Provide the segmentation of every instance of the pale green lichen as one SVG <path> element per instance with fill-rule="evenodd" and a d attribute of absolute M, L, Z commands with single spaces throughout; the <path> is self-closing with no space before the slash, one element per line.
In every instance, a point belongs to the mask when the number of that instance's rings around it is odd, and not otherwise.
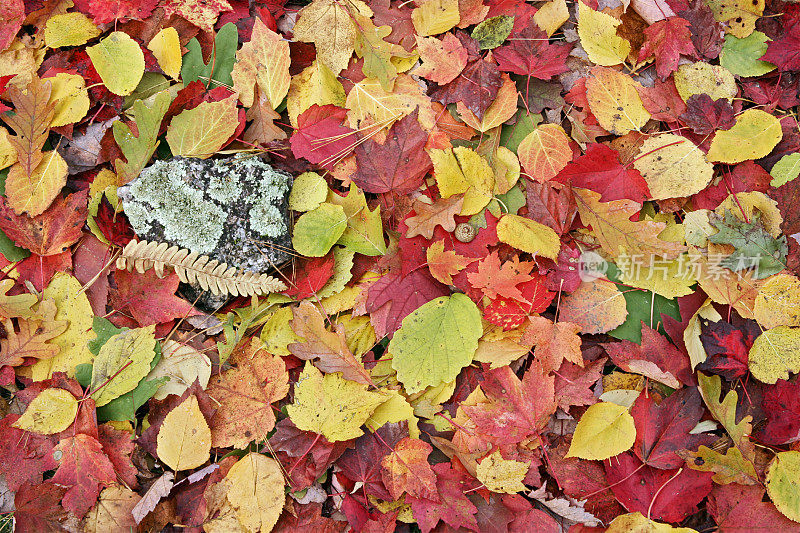
<path fill-rule="evenodd" d="M 223 171 L 219 174 L 213 174 L 210 179 L 209 186 L 207 191 L 209 196 L 220 203 L 227 204 L 234 201 L 240 197 L 242 192 L 242 187 L 238 178 L 232 174 L 228 174 Z"/>
<path fill-rule="evenodd" d="M 157 161 L 130 184 L 130 194 L 137 201 L 126 205 L 125 212 L 134 228 L 148 227 L 157 222 L 163 226 L 165 238 L 198 253 L 208 253 L 214 249 L 222 233 L 226 215 L 222 208 L 211 202 L 204 200 L 203 192 L 189 186 L 188 173 L 186 165 L 173 165 L 169 162 Z"/>

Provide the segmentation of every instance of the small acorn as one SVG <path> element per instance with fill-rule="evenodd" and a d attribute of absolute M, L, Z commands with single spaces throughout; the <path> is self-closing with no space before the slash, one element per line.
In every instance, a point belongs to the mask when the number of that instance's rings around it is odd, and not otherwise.
<path fill-rule="evenodd" d="M 467 223 L 459 223 L 456 227 L 454 231 L 454 235 L 457 240 L 463 243 L 467 243 L 472 241 L 475 237 L 477 232 L 475 228 L 471 225 Z"/>

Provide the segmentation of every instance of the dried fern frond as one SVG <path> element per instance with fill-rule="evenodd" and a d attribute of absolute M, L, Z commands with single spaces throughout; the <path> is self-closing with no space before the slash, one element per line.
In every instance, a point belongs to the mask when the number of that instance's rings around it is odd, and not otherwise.
<path fill-rule="evenodd" d="M 139 241 L 133 239 L 125 246 L 116 263 L 117 268 L 142 273 L 153 268 L 158 277 L 163 277 L 165 267 L 171 267 L 182 282 L 199 285 L 203 290 L 209 290 L 215 294 L 229 294 L 233 296 L 246 296 L 266 294 L 285 290 L 286 286 L 283 282 L 269 275 L 243 271 L 211 259 L 207 256 L 198 254 L 177 246 L 170 246 L 166 243 Z"/>

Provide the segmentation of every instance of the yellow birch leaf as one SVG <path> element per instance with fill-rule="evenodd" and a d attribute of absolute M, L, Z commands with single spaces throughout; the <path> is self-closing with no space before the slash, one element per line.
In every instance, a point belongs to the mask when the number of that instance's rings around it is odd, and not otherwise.
<path fill-rule="evenodd" d="M 32 400 L 25 411 L 12 426 L 23 430 L 45 435 L 55 434 L 67 429 L 75 419 L 78 409 L 78 402 L 74 395 L 67 390 L 55 388 L 49 388 L 44 390 Z"/>
<path fill-rule="evenodd" d="M 231 74 L 234 84 L 234 90 L 239 93 L 239 99 L 246 108 L 253 105 L 255 93 L 253 86 L 257 85 L 262 94 L 266 96 L 273 110 L 279 106 L 288 92 L 291 79 L 289 72 L 290 61 L 289 42 L 270 29 L 257 17 L 253 27 L 251 40 L 244 44 L 237 54 L 237 61 Z"/>
<path fill-rule="evenodd" d="M 782 131 L 779 119 L 771 114 L 761 110 L 753 108 L 745 111 L 737 117 L 736 122 L 731 129 L 717 131 L 711 143 L 707 156 L 709 161 L 733 164 L 764 157 L 769 154 L 782 138 Z"/>
<path fill-rule="evenodd" d="M 494 174 L 487 161 L 472 149 L 460 146 L 450 149 L 433 149 L 428 151 L 434 166 L 434 173 L 442 198 L 447 198 L 455 194 L 464 193 L 464 200 L 460 214 L 467 216 L 480 212 L 491 200 L 494 186 Z"/>
<path fill-rule="evenodd" d="M 758 18 L 762 16 L 765 6 L 765 0 L 708 0 L 707 4 L 713 12 L 715 20 L 727 24 L 726 32 L 731 34 L 738 38 L 743 39 L 751 35 L 755 28 L 755 24 Z"/>
<path fill-rule="evenodd" d="M 315 60 L 310 66 L 306 68 L 298 75 L 292 77 L 289 88 L 287 99 L 287 110 L 292 126 L 297 126 L 297 117 L 314 104 L 321 106 L 331 104 L 338 106 L 345 105 L 345 93 L 342 85 L 328 67 L 319 60 Z"/>
<path fill-rule="evenodd" d="M 367 428 L 374 432 L 387 423 L 398 423 L 404 421 L 408 422 L 409 436 L 413 438 L 419 438 L 420 432 L 418 425 L 418 419 L 414 414 L 414 410 L 405 397 L 396 390 L 388 390 L 389 395 L 387 400 L 376 408 L 365 424 Z"/>
<path fill-rule="evenodd" d="M 764 332 L 756 338 L 749 352 L 748 366 L 754 377 L 763 383 L 774 384 L 779 379 L 789 380 L 789 373 L 800 373 L 800 328 L 793 328 L 786 326 L 778 326 Z"/>
<path fill-rule="evenodd" d="M 367 18 L 372 18 L 373 11 L 361 0 L 350 0 L 345 4 L 332 0 L 314 0 L 312 3 L 301 9 L 296 23 L 293 29 L 294 37 L 298 41 L 315 43 L 318 60 L 326 65 L 334 75 L 338 75 L 347 66 L 353 53 L 356 35 L 356 28 L 353 21 L 353 16 L 360 15 Z"/>
<path fill-rule="evenodd" d="M 607 14 L 595 10 L 580 1 L 578 13 L 578 34 L 582 46 L 593 63 L 603 66 L 614 66 L 624 62 L 631 50 L 631 45 L 629 41 L 617 35 L 617 28 L 621 23 L 621 21 Z"/>
<path fill-rule="evenodd" d="M 10 141 L 10 135 L 7 129 L 1 126 L 0 127 L 0 170 L 8 167 L 15 163 L 18 159 L 16 150 Z"/>
<path fill-rule="evenodd" d="M 552 0 L 539 7 L 533 18 L 537 26 L 545 32 L 550 38 L 569 18 L 569 11 L 565 0 Z"/>
<path fill-rule="evenodd" d="M 492 492 L 512 494 L 527 490 L 523 482 L 529 467 L 529 463 L 512 460 L 505 460 L 498 449 L 494 453 L 486 457 L 477 465 L 476 472 L 477 479 L 483 483 L 486 488 Z"/>
<path fill-rule="evenodd" d="M 446 32 L 460 23 L 459 0 L 425 0 L 420 2 L 416 8 L 412 12 L 411 18 L 417 35 L 421 37 L 435 35 Z"/>
<path fill-rule="evenodd" d="M 625 407 L 606 402 L 600 402 L 590 406 L 579 420 L 573 436 L 569 450 L 566 457 L 576 457 L 589 460 L 603 460 L 617 455 L 631 448 L 636 438 L 636 430 L 633 418 Z"/>
<path fill-rule="evenodd" d="M 665 133 L 648 137 L 642 145 L 633 165 L 642 175 L 647 183 L 653 199 L 657 200 L 689 196 L 703 190 L 713 178 L 713 166 L 707 160 L 704 154 L 689 140 L 674 134 Z"/>
<path fill-rule="evenodd" d="M 70 46 L 79 46 L 98 36 L 103 32 L 87 17 L 83 13 L 77 12 L 71 12 L 69 13 L 56 15 L 48 19 L 45 25 L 44 34 L 45 44 L 50 48 L 56 48 Z"/>
<path fill-rule="evenodd" d="M 307 362 L 295 387 L 293 403 L 287 406 L 287 414 L 299 429 L 319 433 L 332 442 L 347 440 L 361 436 L 363 432 L 360 428 L 367 420 L 376 408 L 387 399 L 384 394 L 367 391 L 367 385 L 343 379 L 340 373 L 323 375 L 311 362 Z"/>
<path fill-rule="evenodd" d="M 47 209 L 66 184 L 68 169 L 68 165 L 56 150 L 44 152 L 42 160 L 41 160 L 29 177 L 19 163 L 12 166 L 9 171 L 6 180 L 6 195 L 9 206 L 18 214 L 28 213 L 31 217 L 39 215 Z"/>
<path fill-rule="evenodd" d="M 109 91 L 116 95 L 125 96 L 131 94 L 136 88 L 143 75 L 145 67 L 144 55 L 138 43 L 125 33 L 116 30 L 103 39 L 96 45 L 86 48 L 87 53 L 100 77 Z"/>
<path fill-rule="evenodd" d="M 608 528 L 605 533 L 697 533 L 697 530 L 685 527 L 674 527 L 668 524 L 656 522 L 638 512 L 618 516 L 610 523 Z"/>
<path fill-rule="evenodd" d="M 649 112 L 645 109 L 637 90 L 641 86 L 626 74 L 612 69 L 595 67 L 586 81 L 586 95 L 592 111 L 601 126 L 610 132 L 619 135 L 624 135 L 633 130 L 638 131 L 650 118 Z"/>
<path fill-rule="evenodd" d="M 293 318 L 292 308 L 287 306 L 277 309 L 269 318 L 261 331 L 260 338 L 264 344 L 267 352 L 280 356 L 290 355 L 291 351 L 288 349 L 288 345 L 292 343 L 302 342 L 304 340 L 295 334 L 291 327 L 290 322 Z M 326 310 L 330 308 L 324 306 Z"/>
<path fill-rule="evenodd" d="M 561 302 L 559 319 L 573 323 L 581 327 L 582 333 L 604 333 L 615 328 L 624 322 L 628 314 L 625 298 L 613 283 L 602 280 L 596 280 L 592 282 L 583 282 L 576 290 L 565 297 Z"/>
<path fill-rule="evenodd" d="M 530 219 L 512 214 L 505 214 L 497 224 L 497 234 L 500 241 L 510 245 L 522 251 L 556 260 L 560 249 L 560 239 L 553 229 Z"/>
<path fill-rule="evenodd" d="M 557 175 L 572 159 L 572 151 L 569 145 L 569 139 L 561 126 L 556 124 L 542 124 L 526 136 L 519 145 L 517 152 L 521 165 L 529 176 L 540 182 L 548 181 Z"/>
<path fill-rule="evenodd" d="M 207 355 L 186 344 L 182 344 L 172 340 L 167 340 L 162 343 L 162 357 L 147 375 L 146 380 L 151 381 L 167 376 L 169 381 L 160 386 L 153 396 L 154 400 L 163 400 L 170 394 L 181 396 L 196 380 L 204 390 L 209 382 L 211 374 L 211 362 Z"/>
<path fill-rule="evenodd" d="M 270 532 L 275 525 L 283 509 L 284 502 L 286 498 L 284 488 L 285 483 L 282 471 L 277 461 L 258 453 L 252 452 L 239 460 L 230 470 L 223 481 L 228 486 L 227 499 L 233 508 L 240 524 L 249 532 Z"/>
<path fill-rule="evenodd" d="M 674 74 L 674 80 L 677 91 L 683 100 L 687 101 L 693 94 L 708 94 L 714 100 L 725 98 L 730 102 L 736 95 L 738 89 L 733 74 L 723 67 L 702 62 L 698 62 L 691 64 L 682 64 Z"/>
<path fill-rule="evenodd" d="M 782 326 L 800 327 L 800 280 L 796 277 L 789 274 L 778 274 L 767 279 L 760 288 L 755 301 L 754 314 L 757 321 L 762 327 L 767 329 Z"/>
<path fill-rule="evenodd" d="M 54 115 L 50 127 L 58 127 L 78 122 L 86 116 L 90 106 L 90 102 L 84 79 L 81 75 L 65 73 L 58 73 L 53 77 L 45 79 L 51 82 L 51 91 L 49 103 L 55 103 Z"/>
<path fill-rule="evenodd" d="M 49 342 L 59 347 L 59 353 L 52 358 L 41 360 L 30 367 L 26 367 L 25 375 L 29 372 L 32 379 L 38 381 L 51 377 L 53 372 L 65 372 L 72 378 L 75 374 L 75 367 L 80 364 L 92 362 L 94 356 L 88 349 L 87 342 L 95 338 L 92 328 L 94 313 L 80 282 L 70 274 L 62 272 L 57 272 L 43 291 L 43 299 L 53 299 L 58 309 L 54 317 L 55 321 L 67 321 L 69 325 L 66 331 Z"/>
<path fill-rule="evenodd" d="M 327 183 L 320 175 L 315 172 L 305 172 L 294 179 L 289 197 L 289 206 L 291 210 L 302 212 L 313 210 L 326 200 L 329 190 Z"/>
<path fill-rule="evenodd" d="M 486 132 L 501 125 L 510 119 L 517 111 L 517 104 L 518 98 L 516 86 L 508 74 L 503 73 L 503 83 L 497 93 L 495 99 L 487 109 L 481 120 L 461 102 L 457 102 L 456 107 L 458 113 L 462 120 L 469 126 L 481 132 Z"/>
<path fill-rule="evenodd" d="M 421 126 L 427 130 L 434 129 L 437 119 L 429 98 L 415 80 L 407 75 L 402 74 L 397 77 L 392 92 L 387 92 L 381 85 L 379 81 L 367 78 L 354 85 L 348 94 L 345 105 L 349 111 L 348 116 L 349 126 L 354 129 L 362 129 L 373 125 L 387 129 L 397 120 L 412 113 L 415 108 L 419 110 L 418 119 Z"/>
<path fill-rule="evenodd" d="M 173 27 L 165 27 L 158 32 L 150 41 L 147 46 L 155 57 L 164 73 L 174 79 L 179 79 L 182 62 L 182 58 L 179 37 L 177 30 Z M 255 20 L 260 23 L 260 18 Z"/>
<path fill-rule="evenodd" d="M 138 384 L 150 371 L 150 364 L 155 356 L 155 325 L 145 327 L 126 330 L 111 337 L 102 346 L 93 364 L 91 390 L 96 391 L 91 395 L 97 406 L 102 406 L 125 393 L 134 389 Z"/>
<path fill-rule="evenodd" d="M 690 273 L 682 272 L 687 266 L 681 264 L 680 258 L 669 261 L 664 260 L 654 261 L 652 266 L 647 262 L 639 264 L 634 267 L 620 269 L 620 283 L 653 292 L 669 299 L 694 293 L 691 288 L 697 281 Z M 634 260 L 629 257 L 630 262 Z"/>
<path fill-rule="evenodd" d="M 778 510 L 790 519 L 796 522 L 800 522 L 800 451 L 795 451 L 778 452 L 767 470 L 766 479 L 767 492 Z"/>
<path fill-rule="evenodd" d="M 175 471 L 190 470 L 200 466 L 208 460 L 211 447 L 211 432 L 207 422 L 200 409 L 198 401 L 195 395 L 191 395 L 169 412 L 164 419 L 157 436 L 157 452 L 158 458 Z"/>
<path fill-rule="evenodd" d="M 216 102 L 203 102 L 193 109 L 183 111 L 173 118 L 167 130 L 166 138 L 172 152 L 176 156 L 207 158 L 219 150 L 235 131 L 238 125 L 238 113 L 236 107 L 237 98 L 235 95 Z"/>

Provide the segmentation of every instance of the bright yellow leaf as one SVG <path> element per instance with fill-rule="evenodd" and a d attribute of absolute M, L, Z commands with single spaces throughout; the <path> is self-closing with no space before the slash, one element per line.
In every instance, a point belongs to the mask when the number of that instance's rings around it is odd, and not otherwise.
<path fill-rule="evenodd" d="M 279 106 L 288 92 L 291 78 L 289 68 L 291 62 L 289 50 L 289 42 L 267 27 L 260 19 L 256 18 L 253 28 L 251 40 L 244 44 L 237 54 L 237 61 L 231 74 L 234 82 L 234 90 L 239 93 L 239 99 L 245 107 L 252 107 L 255 94 L 254 88 L 257 84 L 262 94 L 266 96 L 273 110 Z"/>
<path fill-rule="evenodd" d="M 430 99 L 424 92 L 417 81 L 407 75 L 398 75 L 391 93 L 387 92 L 381 85 L 379 81 L 367 78 L 354 85 L 347 95 L 346 103 L 349 126 L 354 129 L 366 128 L 372 126 L 387 129 L 396 121 L 418 109 L 418 119 L 422 127 L 427 130 L 433 129 L 436 123 L 437 117 L 431 105 Z"/>
<path fill-rule="evenodd" d="M 674 82 L 680 96 L 685 102 L 694 94 L 707 94 L 714 100 L 724 98 L 730 101 L 734 98 L 738 90 L 733 74 L 723 67 L 702 62 L 682 64 L 674 74 Z"/>
<path fill-rule="evenodd" d="M 497 224 L 497 233 L 499 240 L 520 250 L 539 256 L 556 259 L 560 250 L 560 239 L 553 229 L 533 220 L 513 214 L 505 214 Z"/>
<path fill-rule="evenodd" d="M 586 95 L 592 111 L 601 126 L 610 132 L 619 135 L 624 135 L 633 130 L 638 131 L 650 118 L 650 113 L 645 109 L 637 90 L 639 84 L 626 74 L 613 69 L 594 67 L 586 81 Z"/>
<path fill-rule="evenodd" d="M 778 326 L 764 332 L 756 338 L 749 352 L 748 366 L 754 377 L 763 383 L 774 384 L 779 379 L 789 379 L 789 373 L 800 373 L 800 328 L 793 328 L 786 326 Z"/>
<path fill-rule="evenodd" d="M 321 434 L 332 442 L 347 440 L 358 437 L 364 433 L 360 428 L 368 419 L 375 409 L 387 399 L 384 394 L 367 391 L 367 385 L 343 379 L 340 373 L 323 375 L 312 363 L 307 362 L 294 390 L 294 402 L 286 407 L 289 416 L 296 426 L 300 429 Z"/>
<path fill-rule="evenodd" d="M 752 108 L 745 111 L 737 117 L 736 122 L 731 129 L 717 131 L 712 141 L 707 155 L 708 161 L 732 164 L 764 157 L 769 154 L 782 138 L 782 131 L 779 119 L 771 114 L 759 109 Z"/>
<path fill-rule="evenodd" d="M 579 420 L 568 452 L 567 457 L 576 457 L 589 460 L 603 460 L 617 455 L 631 448 L 636 438 L 636 430 L 633 418 L 625 407 L 606 402 L 602 402 L 591 405 Z"/>
<path fill-rule="evenodd" d="M 49 103 L 55 103 L 55 112 L 50 127 L 59 127 L 78 122 L 87 115 L 90 105 L 90 101 L 83 77 L 77 74 L 59 73 L 53 77 L 45 79 L 51 82 L 51 92 Z"/>
<path fill-rule="evenodd" d="M 374 432 L 387 423 L 398 423 L 404 421 L 408 422 L 409 436 L 413 438 L 419 438 L 420 432 L 418 425 L 418 420 L 414 413 L 413 407 L 409 404 L 407 399 L 396 390 L 388 390 L 388 399 L 376 408 L 365 424 L 367 428 Z"/>
<path fill-rule="evenodd" d="M 668 524 L 656 522 L 638 512 L 626 514 L 617 516 L 609 525 L 605 533 L 697 533 L 697 530 L 685 527 L 674 527 Z"/>
<path fill-rule="evenodd" d="M 552 0 L 539 7 L 533 18 L 536 25 L 546 33 L 550 38 L 569 18 L 569 11 L 565 0 Z"/>
<path fill-rule="evenodd" d="M 292 125 L 297 127 L 297 117 L 314 104 L 321 106 L 331 104 L 342 107 L 345 103 L 345 93 L 342 85 L 328 67 L 319 60 L 315 60 L 311 65 L 307 67 L 299 74 L 292 77 L 287 98 L 287 111 Z"/>
<path fill-rule="evenodd" d="M 756 21 L 762 16 L 765 6 L 765 0 L 708 0 L 707 4 L 713 12 L 715 19 L 727 25 L 726 32 L 731 34 L 738 38 L 742 39 L 751 35 L 755 28 Z"/>
<path fill-rule="evenodd" d="M 320 175 L 314 172 L 305 172 L 294 179 L 289 197 L 289 206 L 291 210 L 302 212 L 313 210 L 326 200 L 329 190 L 327 183 Z"/>
<path fill-rule="evenodd" d="M 72 12 L 68 13 L 56 15 L 48 19 L 45 26 L 44 37 L 46 45 L 50 48 L 56 48 L 70 46 L 78 46 L 84 44 L 102 33 L 100 29 L 95 26 L 90 19 L 80 12 Z"/>
<path fill-rule="evenodd" d="M 202 465 L 208 460 L 211 447 L 211 431 L 195 396 L 191 395 L 168 413 L 164 419 L 157 436 L 157 450 L 158 458 L 175 471 L 190 470 Z"/>
<path fill-rule="evenodd" d="M 182 58 L 179 37 L 177 31 L 174 27 L 165 27 L 158 32 L 151 40 L 148 44 L 148 48 L 156 58 L 162 70 L 169 76 L 175 80 L 179 77 L 182 64 Z M 261 19 L 256 19 L 259 23 Z"/>
<path fill-rule="evenodd" d="M 235 131 L 239 123 L 236 105 L 237 100 L 236 96 L 231 96 L 223 100 L 215 102 L 203 102 L 193 109 L 183 111 L 172 119 L 166 133 L 166 138 L 172 152 L 176 156 L 207 158 L 219 150 Z"/>
<path fill-rule="evenodd" d="M 579 2 L 578 15 L 578 33 L 581 43 L 591 62 L 603 66 L 613 66 L 624 62 L 631 50 L 631 45 L 629 41 L 617 35 L 617 28 L 621 23 L 621 21 L 607 14 L 594 10 L 583 2 Z"/>
<path fill-rule="evenodd" d="M 145 66 L 144 55 L 138 43 L 125 33 L 120 31 L 116 31 L 111 33 L 96 45 L 87 47 L 86 51 L 90 58 L 94 67 L 109 91 L 117 95 L 124 96 L 132 93 L 136 88 L 143 75 Z"/>
<path fill-rule="evenodd" d="M 12 166 L 9 171 L 6 180 L 6 195 L 9 206 L 18 214 L 26 213 L 30 216 L 36 216 L 44 212 L 54 200 L 66 183 L 68 170 L 68 165 L 56 150 L 44 152 L 42 160 L 29 177 L 19 163 Z"/>
<path fill-rule="evenodd" d="M 282 512 L 285 499 L 284 487 L 285 483 L 281 467 L 276 460 L 261 454 L 251 452 L 239 460 L 230 470 L 223 481 L 228 486 L 227 499 L 233 508 L 240 524 L 249 532 L 268 532 L 272 530 Z"/>
<path fill-rule="evenodd" d="M 480 212 L 492 198 L 492 192 L 494 185 L 494 175 L 487 161 L 472 149 L 460 146 L 450 149 L 433 149 L 428 151 L 434 166 L 434 173 L 442 198 L 447 198 L 455 194 L 464 193 L 464 200 L 460 214 L 468 216 Z"/>
<path fill-rule="evenodd" d="M 498 449 L 494 453 L 486 457 L 477 465 L 476 472 L 477 479 L 482 482 L 490 492 L 513 494 L 526 490 L 523 480 L 527 473 L 529 467 L 529 463 L 513 460 L 505 460 Z"/>
<path fill-rule="evenodd" d="M 713 166 L 707 160 L 704 154 L 689 140 L 674 134 L 665 133 L 648 137 L 642 145 L 633 165 L 642 175 L 647 183 L 653 199 L 657 200 L 690 196 L 704 189 L 713 177 Z"/>
<path fill-rule="evenodd" d="M 795 276 L 788 274 L 778 274 L 767 279 L 759 289 L 755 302 L 754 312 L 756 320 L 764 328 L 772 328 L 778 326 L 800 327 L 800 280 Z"/>
<path fill-rule="evenodd" d="M 78 402 L 74 395 L 67 390 L 56 388 L 49 388 L 44 390 L 31 401 L 25 411 L 12 426 L 23 430 L 45 435 L 55 434 L 67 429 L 75 419 L 78 409 Z"/>
<path fill-rule="evenodd" d="M 416 8 L 412 12 L 412 21 L 417 34 L 421 37 L 440 34 L 445 32 L 456 26 L 460 21 L 459 4 L 458 0 L 421 0 Z"/>

